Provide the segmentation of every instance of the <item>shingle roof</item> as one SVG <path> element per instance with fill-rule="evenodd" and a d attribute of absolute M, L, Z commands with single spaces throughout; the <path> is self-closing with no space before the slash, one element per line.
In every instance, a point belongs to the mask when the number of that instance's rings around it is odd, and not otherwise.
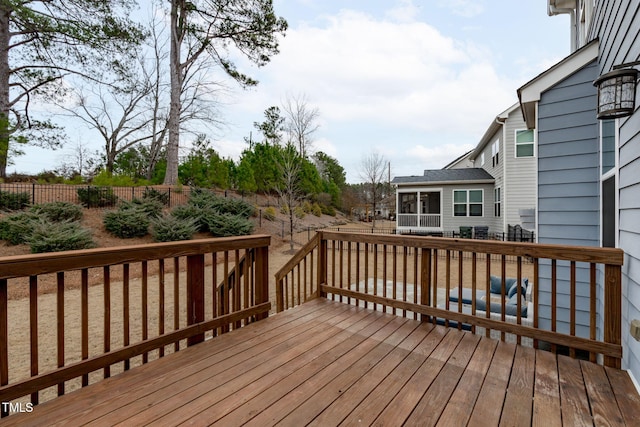
<path fill-rule="evenodd" d="M 454 182 L 457 181 L 494 181 L 494 178 L 485 170 L 481 168 L 462 168 L 460 169 L 447 169 L 425 170 L 423 176 L 417 176 L 395 177 L 391 182 L 395 184 L 414 183 Z"/>

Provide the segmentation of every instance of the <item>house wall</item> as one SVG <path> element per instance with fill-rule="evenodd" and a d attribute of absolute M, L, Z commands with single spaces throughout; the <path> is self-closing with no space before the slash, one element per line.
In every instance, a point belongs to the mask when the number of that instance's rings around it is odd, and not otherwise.
<path fill-rule="evenodd" d="M 484 165 L 481 165 L 481 155 L 475 159 L 474 167 L 482 168 L 488 172 L 495 180 L 495 184 L 491 188 L 491 205 L 487 205 L 485 195 L 485 209 L 491 209 L 491 218 L 486 218 L 484 224 L 477 224 L 490 226 L 490 232 L 495 232 L 499 233 L 506 232 L 503 219 L 495 217 L 494 212 L 494 188 L 500 187 L 504 189 L 504 175 L 505 155 L 502 129 L 493 135 L 489 143 L 485 146 L 483 150 L 485 161 Z M 500 145 L 499 160 L 498 164 L 494 166 L 492 160 L 492 145 L 497 139 Z M 505 197 L 503 192 L 502 199 L 504 203 Z M 504 211 L 504 204 L 502 208 Z"/>
<path fill-rule="evenodd" d="M 618 233 L 619 247 L 626 252 L 622 272 L 623 276 L 622 327 L 623 357 L 623 368 L 628 369 L 636 380 L 640 383 L 640 343 L 630 336 L 629 331 L 631 319 L 640 319 L 640 112 L 638 108 L 640 93 L 636 93 L 636 112 L 628 118 L 619 119 L 619 156 L 618 177 L 619 229 Z M 600 47 L 598 75 L 608 72 L 615 65 L 636 61 L 640 56 L 640 40 L 637 36 L 640 32 L 640 1 L 627 1 L 601 0 L 597 2 L 589 39 L 599 38 Z"/>
<path fill-rule="evenodd" d="M 460 184 L 458 185 L 447 185 L 443 187 L 443 227 L 444 231 L 452 231 L 459 232 L 459 226 L 489 226 L 489 233 L 497 232 L 494 225 L 495 221 L 493 207 L 494 209 L 494 197 L 493 190 L 494 186 L 491 184 Z M 483 204 L 483 217 L 470 216 L 464 217 L 453 217 L 453 194 L 454 190 L 468 190 L 470 189 L 483 189 Z"/>
<path fill-rule="evenodd" d="M 538 238 L 540 243 L 553 243 L 569 245 L 599 246 L 599 158 L 598 123 L 596 117 L 596 90 L 592 84 L 598 73 L 597 63 L 594 61 L 542 93 L 538 106 L 538 159 Z M 569 298 L 569 265 L 558 265 L 558 331 L 568 332 Z M 551 271 L 549 264 L 541 262 L 540 281 L 540 326 L 550 329 Z M 577 334 L 588 337 L 589 307 L 588 300 L 579 296 L 577 302 Z M 578 265 L 577 277 L 578 289 L 587 288 L 580 283 L 588 284 L 588 266 Z"/>
<path fill-rule="evenodd" d="M 524 209 L 535 209 L 536 203 L 536 175 L 537 159 L 534 147 L 534 157 L 515 158 L 515 136 L 516 130 L 523 130 L 527 128 L 520 108 L 516 108 L 508 117 L 504 126 L 505 130 L 504 154 L 505 160 L 504 166 L 505 170 L 505 175 L 502 194 L 503 226 L 520 224 L 527 229 L 533 228 L 529 224 L 526 228 L 522 222 L 520 211 Z"/>

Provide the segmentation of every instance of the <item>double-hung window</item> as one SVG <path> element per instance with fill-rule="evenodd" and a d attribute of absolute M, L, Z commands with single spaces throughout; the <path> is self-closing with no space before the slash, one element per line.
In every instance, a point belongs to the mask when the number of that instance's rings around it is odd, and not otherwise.
<path fill-rule="evenodd" d="M 494 213 L 495 217 L 500 217 L 501 215 L 501 188 L 499 187 L 494 189 Z"/>
<path fill-rule="evenodd" d="M 453 199 L 454 199 L 453 204 L 454 216 L 483 216 L 483 190 L 454 190 Z"/>
<path fill-rule="evenodd" d="M 534 131 L 529 129 L 525 130 L 516 130 L 515 149 L 515 158 L 534 157 Z"/>
<path fill-rule="evenodd" d="M 493 167 L 498 166 L 499 162 L 500 141 L 496 140 L 492 145 L 492 165 Z"/>

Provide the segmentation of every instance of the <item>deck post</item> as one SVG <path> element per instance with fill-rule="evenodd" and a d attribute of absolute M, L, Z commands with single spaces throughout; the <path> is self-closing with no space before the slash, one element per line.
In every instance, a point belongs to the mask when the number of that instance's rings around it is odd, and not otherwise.
<path fill-rule="evenodd" d="M 0 279 L 0 386 L 4 386 L 8 384 L 9 377 L 8 370 L 8 288 L 6 279 Z M 0 409 L 0 416 L 4 417 L 9 415 L 7 409 L 6 411 L 3 405 Z"/>
<path fill-rule="evenodd" d="M 269 261 L 268 259 L 269 255 L 268 246 L 264 246 L 256 248 L 255 281 L 255 289 L 256 297 L 255 295 L 256 304 L 259 304 L 269 302 Z M 268 317 L 268 313 L 262 313 L 256 316 L 256 320 L 261 320 Z M 278 306 L 278 311 L 281 311 L 279 304 Z"/>
<path fill-rule="evenodd" d="M 430 290 L 431 276 L 431 248 L 421 248 L 421 254 L 420 287 L 420 304 L 426 306 L 430 305 L 430 298 L 431 294 Z M 423 322 L 430 321 L 430 316 L 425 315 L 421 315 L 421 319 Z"/>
<path fill-rule="evenodd" d="M 327 271 L 327 241 L 323 238 L 324 234 L 321 231 L 316 234 L 316 238 L 318 239 L 317 248 L 318 246 L 318 259 L 317 282 L 317 293 L 318 297 L 326 297 L 326 292 L 321 292 L 321 286 L 326 284 Z"/>
<path fill-rule="evenodd" d="M 619 345 L 621 344 L 621 318 L 622 314 L 621 307 L 621 301 L 622 297 L 621 290 L 621 266 L 606 264 L 605 266 L 604 319 L 604 342 Z M 609 356 L 605 356 L 604 361 L 605 366 L 613 367 L 619 369 L 621 368 L 621 359 Z"/>
<path fill-rule="evenodd" d="M 204 321 L 204 260 L 204 254 L 192 255 L 187 257 L 187 325 L 192 325 Z M 204 341 L 204 332 L 193 336 L 187 339 L 187 345 L 190 346 Z M 179 272 L 174 273 L 179 275 Z"/>

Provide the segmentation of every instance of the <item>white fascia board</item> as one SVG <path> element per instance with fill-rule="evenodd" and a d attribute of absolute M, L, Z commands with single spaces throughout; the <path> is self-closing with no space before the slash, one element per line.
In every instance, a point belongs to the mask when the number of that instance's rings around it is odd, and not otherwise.
<path fill-rule="evenodd" d="M 519 108 L 520 104 L 519 103 L 515 103 L 507 109 L 496 116 L 485 132 L 485 133 L 471 155 L 470 159 L 475 160 L 480 154 L 484 149 L 486 145 L 494 139 L 496 134 L 500 131 L 501 125 L 508 117 L 512 112 Z"/>
<path fill-rule="evenodd" d="M 517 91 L 518 96 L 522 109 L 524 118 L 529 129 L 536 128 L 536 104 L 541 99 L 541 94 L 594 60 L 598 58 L 599 48 L 599 43 L 597 39 L 568 56 L 521 87 Z"/>
<path fill-rule="evenodd" d="M 418 182 L 406 183 L 396 184 L 399 190 L 401 187 L 432 186 L 436 185 L 441 186 L 460 185 L 481 184 L 494 184 L 496 180 L 492 179 L 487 179 L 483 180 L 471 180 L 449 181 L 440 181 Z"/>

